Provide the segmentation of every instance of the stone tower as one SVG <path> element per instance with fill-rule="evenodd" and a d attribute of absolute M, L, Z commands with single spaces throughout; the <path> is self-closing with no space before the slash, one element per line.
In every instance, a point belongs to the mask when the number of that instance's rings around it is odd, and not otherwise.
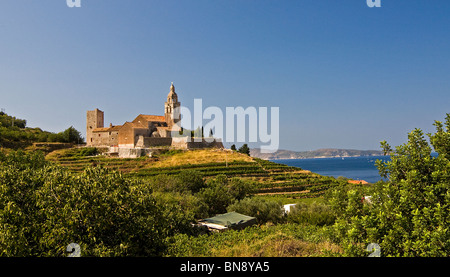
<path fill-rule="evenodd" d="M 167 102 L 165 102 L 165 120 L 167 123 L 169 127 L 173 127 L 175 124 L 181 120 L 180 108 L 181 104 L 178 100 L 178 96 L 175 92 L 175 88 L 172 82 L 170 89 L 170 91 L 167 97 Z"/>
<path fill-rule="evenodd" d="M 87 146 L 91 146 L 93 141 L 93 133 L 92 133 L 94 129 L 99 128 L 103 128 L 104 126 L 104 112 L 98 109 L 96 109 L 92 111 L 87 111 L 87 123 L 86 140 Z"/>

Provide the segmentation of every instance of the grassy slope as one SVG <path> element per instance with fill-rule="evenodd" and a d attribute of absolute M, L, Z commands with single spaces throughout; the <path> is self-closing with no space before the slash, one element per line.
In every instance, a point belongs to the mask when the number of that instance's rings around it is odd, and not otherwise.
<path fill-rule="evenodd" d="M 128 159 L 110 158 L 105 156 L 85 157 L 73 156 L 78 150 L 68 149 L 55 151 L 47 155 L 47 159 L 55 161 L 75 171 L 79 171 L 90 165 L 100 165 L 120 171 L 128 175 L 140 178 L 145 178 L 160 174 L 177 174 L 183 170 L 190 169 L 200 171 L 206 178 L 215 176 L 222 173 L 230 177 L 238 177 L 253 183 L 258 195 L 279 200 L 283 202 L 292 202 L 291 199 L 307 198 L 320 196 L 329 187 L 338 184 L 334 178 L 322 176 L 296 167 L 292 167 L 251 157 L 237 152 L 217 149 L 188 150 L 190 151 L 172 150 L 153 158 L 145 157 L 134 159 Z"/>
<path fill-rule="evenodd" d="M 157 161 L 153 163 L 149 163 L 147 167 L 168 167 L 186 165 L 193 165 L 209 163 L 244 162 L 254 162 L 254 160 L 250 157 L 234 151 L 230 151 L 218 149 L 198 149 L 200 150 L 184 151 L 177 151 L 173 153 L 175 154 L 164 156 L 166 155 L 161 155 L 161 158 Z"/>

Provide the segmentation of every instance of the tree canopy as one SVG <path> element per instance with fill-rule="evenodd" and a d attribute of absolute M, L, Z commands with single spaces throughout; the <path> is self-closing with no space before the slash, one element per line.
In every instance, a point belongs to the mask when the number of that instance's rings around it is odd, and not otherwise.
<path fill-rule="evenodd" d="M 238 152 L 248 155 L 250 155 L 250 149 L 247 144 L 243 144 L 238 150 Z"/>
<path fill-rule="evenodd" d="M 39 128 L 28 128 L 26 125 L 27 121 L 23 119 L 19 119 L 0 111 L 0 147 L 18 149 L 22 149 L 36 142 L 56 142 L 80 144 L 84 142 L 84 139 L 79 131 L 78 131 L 72 126 L 61 132 L 55 133 L 44 131 Z"/>
<path fill-rule="evenodd" d="M 40 152 L 28 153 L 19 151 L 0 155 L 0 228 L 0 256 L 67 256 L 66 247 L 72 243 L 80 244 L 82 256 L 159 256 L 166 249 L 166 238 L 177 232 L 182 232 L 190 227 L 190 218 L 182 216 L 183 212 L 175 205 L 158 205 L 151 193 L 150 185 L 125 178 L 120 173 L 100 167 L 88 167 L 81 173 L 71 173 L 66 169 L 46 161 Z"/>
<path fill-rule="evenodd" d="M 380 247 L 382 256 L 450 256 L 450 250 L 450 175 L 450 114 L 447 115 L 445 124 L 439 121 L 435 121 L 436 133 L 428 134 L 429 142 L 422 130 L 416 129 L 408 134 L 408 142 L 393 149 L 386 141 L 381 142 L 381 146 L 385 154 L 392 158 L 388 162 L 376 161 L 381 176 L 388 178 L 387 182 L 378 182 L 370 193 L 370 201 L 364 201 L 362 197 L 367 196 L 361 188 L 351 187 L 342 187 L 333 191 L 331 202 L 338 218 L 334 227 L 336 238 L 343 241 L 347 255 L 366 255 L 365 248 L 369 243 L 377 243 Z"/>

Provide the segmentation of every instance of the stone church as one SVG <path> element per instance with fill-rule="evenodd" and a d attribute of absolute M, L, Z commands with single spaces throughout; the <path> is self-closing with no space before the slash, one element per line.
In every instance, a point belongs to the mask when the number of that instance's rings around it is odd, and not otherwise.
<path fill-rule="evenodd" d="M 104 127 L 104 112 L 98 109 L 87 111 L 87 121 L 86 140 L 87 146 L 109 148 L 109 153 L 114 153 L 121 157 L 137 157 L 151 153 L 152 148 L 165 146 L 180 149 L 208 148 L 213 147 L 223 148 L 223 144 L 219 139 L 209 142 L 203 140 L 194 142 L 186 136 L 179 135 L 181 129 L 177 124 L 181 119 L 180 109 L 181 105 L 172 82 L 165 104 L 165 112 L 164 116 L 139 114 L 132 122 L 126 122 L 122 125 L 113 126 L 111 123 L 108 127 Z"/>

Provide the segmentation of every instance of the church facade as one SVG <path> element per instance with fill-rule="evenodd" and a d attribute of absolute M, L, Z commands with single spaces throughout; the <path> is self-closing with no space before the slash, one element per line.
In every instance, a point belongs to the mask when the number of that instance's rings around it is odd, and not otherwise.
<path fill-rule="evenodd" d="M 109 147 L 111 153 L 118 153 L 119 156 L 141 156 L 147 152 L 141 150 L 164 146 L 180 149 L 186 149 L 216 147 L 223 148 L 222 142 L 215 138 L 211 143 L 204 140 L 193 142 L 189 137 L 180 135 L 180 128 L 177 124 L 181 119 L 180 109 L 181 105 L 172 82 L 167 99 L 164 105 L 164 116 L 139 114 L 132 122 L 126 122 L 122 125 L 113 126 L 111 123 L 108 128 L 104 126 L 104 112 L 98 109 L 87 111 L 86 120 L 87 124 L 86 135 L 86 146 L 95 147 Z"/>

